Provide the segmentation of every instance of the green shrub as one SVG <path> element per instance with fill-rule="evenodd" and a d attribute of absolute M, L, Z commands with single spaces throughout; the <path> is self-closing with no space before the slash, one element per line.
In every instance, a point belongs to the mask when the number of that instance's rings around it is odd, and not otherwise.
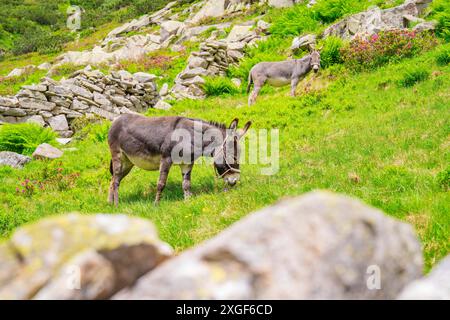
<path fill-rule="evenodd" d="M 398 81 L 398 85 L 402 87 L 410 87 L 414 85 L 419 82 L 423 81 L 429 78 L 430 74 L 430 71 L 426 69 L 418 67 L 411 67 L 410 69 L 406 70 Z"/>
<path fill-rule="evenodd" d="M 367 39 L 359 37 L 354 39 L 340 50 L 342 59 L 349 69 L 357 71 L 364 69 L 372 69 L 390 62 L 395 62 L 407 57 L 411 57 L 419 53 L 430 49 L 437 45 L 437 40 L 432 34 L 424 32 L 418 34 L 413 31 L 405 30 L 391 30 L 389 31 L 384 31 L 374 35 Z"/>
<path fill-rule="evenodd" d="M 0 151 L 10 151 L 23 154 L 30 154 L 35 150 L 37 146 L 43 143 L 55 144 L 56 143 L 55 139 L 58 135 L 49 128 L 45 128 L 33 123 L 24 123 L 22 124 L 5 124 L 0 127 Z"/>
<path fill-rule="evenodd" d="M 39 29 L 29 30 L 22 36 L 19 36 L 14 42 L 12 50 L 12 54 L 18 55 L 37 51 L 44 54 L 55 53 L 61 51 L 65 43 L 66 43 L 74 39 L 73 34 L 63 31 L 52 33 L 48 31 L 37 28 Z"/>
<path fill-rule="evenodd" d="M 444 47 L 437 53 L 436 60 L 437 64 L 442 66 L 446 65 L 450 63 L 450 47 Z"/>
<path fill-rule="evenodd" d="M 445 39 L 446 42 L 450 41 L 450 1 L 446 0 L 434 0 L 430 6 L 431 11 L 430 18 L 437 20 L 438 23 L 436 29 L 436 34 L 441 37 Z"/>
<path fill-rule="evenodd" d="M 223 77 L 208 77 L 203 87 L 205 92 L 207 96 L 213 96 L 230 95 L 237 94 L 240 90 L 233 84 L 229 78 Z"/>
<path fill-rule="evenodd" d="M 319 47 L 323 46 L 320 51 L 321 59 L 321 68 L 327 68 L 332 65 L 341 63 L 342 61 L 340 51 L 343 46 L 343 40 L 337 37 L 330 36 L 323 41 L 319 46 Z"/>

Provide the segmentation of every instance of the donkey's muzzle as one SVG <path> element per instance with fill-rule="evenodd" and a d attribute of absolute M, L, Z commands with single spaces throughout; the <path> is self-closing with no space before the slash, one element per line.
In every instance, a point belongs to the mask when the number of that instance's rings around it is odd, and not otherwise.
<path fill-rule="evenodd" d="M 230 186 L 234 186 L 239 180 L 239 175 L 237 174 L 231 174 L 224 177 L 224 182 Z"/>
<path fill-rule="evenodd" d="M 313 69 L 314 73 L 317 73 L 319 70 L 319 66 L 315 65 L 314 67 L 313 65 Z"/>

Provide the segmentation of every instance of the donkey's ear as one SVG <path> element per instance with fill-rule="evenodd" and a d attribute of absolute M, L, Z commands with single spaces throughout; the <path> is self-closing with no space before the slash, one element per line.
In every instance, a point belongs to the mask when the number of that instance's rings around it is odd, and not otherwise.
<path fill-rule="evenodd" d="M 241 139 L 247 132 L 252 123 L 251 121 L 248 121 L 245 125 L 243 129 L 239 129 L 238 132 L 238 138 Z"/>
<path fill-rule="evenodd" d="M 234 131 L 238 128 L 237 127 L 239 120 L 238 118 L 235 118 L 231 123 L 229 127 L 230 130 Z"/>

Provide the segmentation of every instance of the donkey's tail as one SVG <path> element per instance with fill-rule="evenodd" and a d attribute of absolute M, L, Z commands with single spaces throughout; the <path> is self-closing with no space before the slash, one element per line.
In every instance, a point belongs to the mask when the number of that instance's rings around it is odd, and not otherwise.
<path fill-rule="evenodd" d="M 111 174 L 112 175 L 113 175 L 113 171 L 112 158 L 110 161 L 109 170 Z"/>
<path fill-rule="evenodd" d="M 249 93 L 251 88 L 252 82 L 253 82 L 252 75 L 251 71 L 250 70 L 248 78 L 247 93 Z"/>

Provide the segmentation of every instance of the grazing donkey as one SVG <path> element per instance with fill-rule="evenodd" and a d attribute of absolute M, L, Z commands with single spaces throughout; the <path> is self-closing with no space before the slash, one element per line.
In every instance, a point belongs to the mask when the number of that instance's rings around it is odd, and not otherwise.
<path fill-rule="evenodd" d="M 320 54 L 317 50 L 313 50 L 310 54 L 300 59 L 289 60 L 278 62 L 262 62 L 255 65 L 249 72 L 247 92 L 249 94 L 252 82 L 254 83 L 254 88 L 249 97 L 248 104 L 250 106 L 255 102 L 260 90 L 266 82 L 274 86 L 283 86 L 291 83 L 291 96 L 295 96 L 295 90 L 298 82 L 308 74 L 312 69 L 316 73 L 318 72 L 320 65 Z"/>
<path fill-rule="evenodd" d="M 173 164 L 180 165 L 183 179 L 182 185 L 185 198 L 191 196 L 191 173 L 195 160 L 202 156 L 213 156 L 214 165 L 218 176 L 229 185 L 233 186 L 240 179 L 239 160 L 239 141 L 249 129 L 251 122 L 247 122 L 242 130 L 237 130 L 238 119 L 233 120 L 227 130 L 225 125 L 207 121 L 176 116 L 155 117 L 151 118 L 135 114 L 124 114 L 114 121 L 109 131 L 108 141 L 112 157 L 110 168 L 112 179 L 110 186 L 108 201 L 118 206 L 118 189 L 121 181 L 135 165 L 143 169 L 152 171 L 159 170 L 160 173 L 155 200 L 155 204 L 159 203 L 162 192 L 165 186 L 170 168 Z"/>

